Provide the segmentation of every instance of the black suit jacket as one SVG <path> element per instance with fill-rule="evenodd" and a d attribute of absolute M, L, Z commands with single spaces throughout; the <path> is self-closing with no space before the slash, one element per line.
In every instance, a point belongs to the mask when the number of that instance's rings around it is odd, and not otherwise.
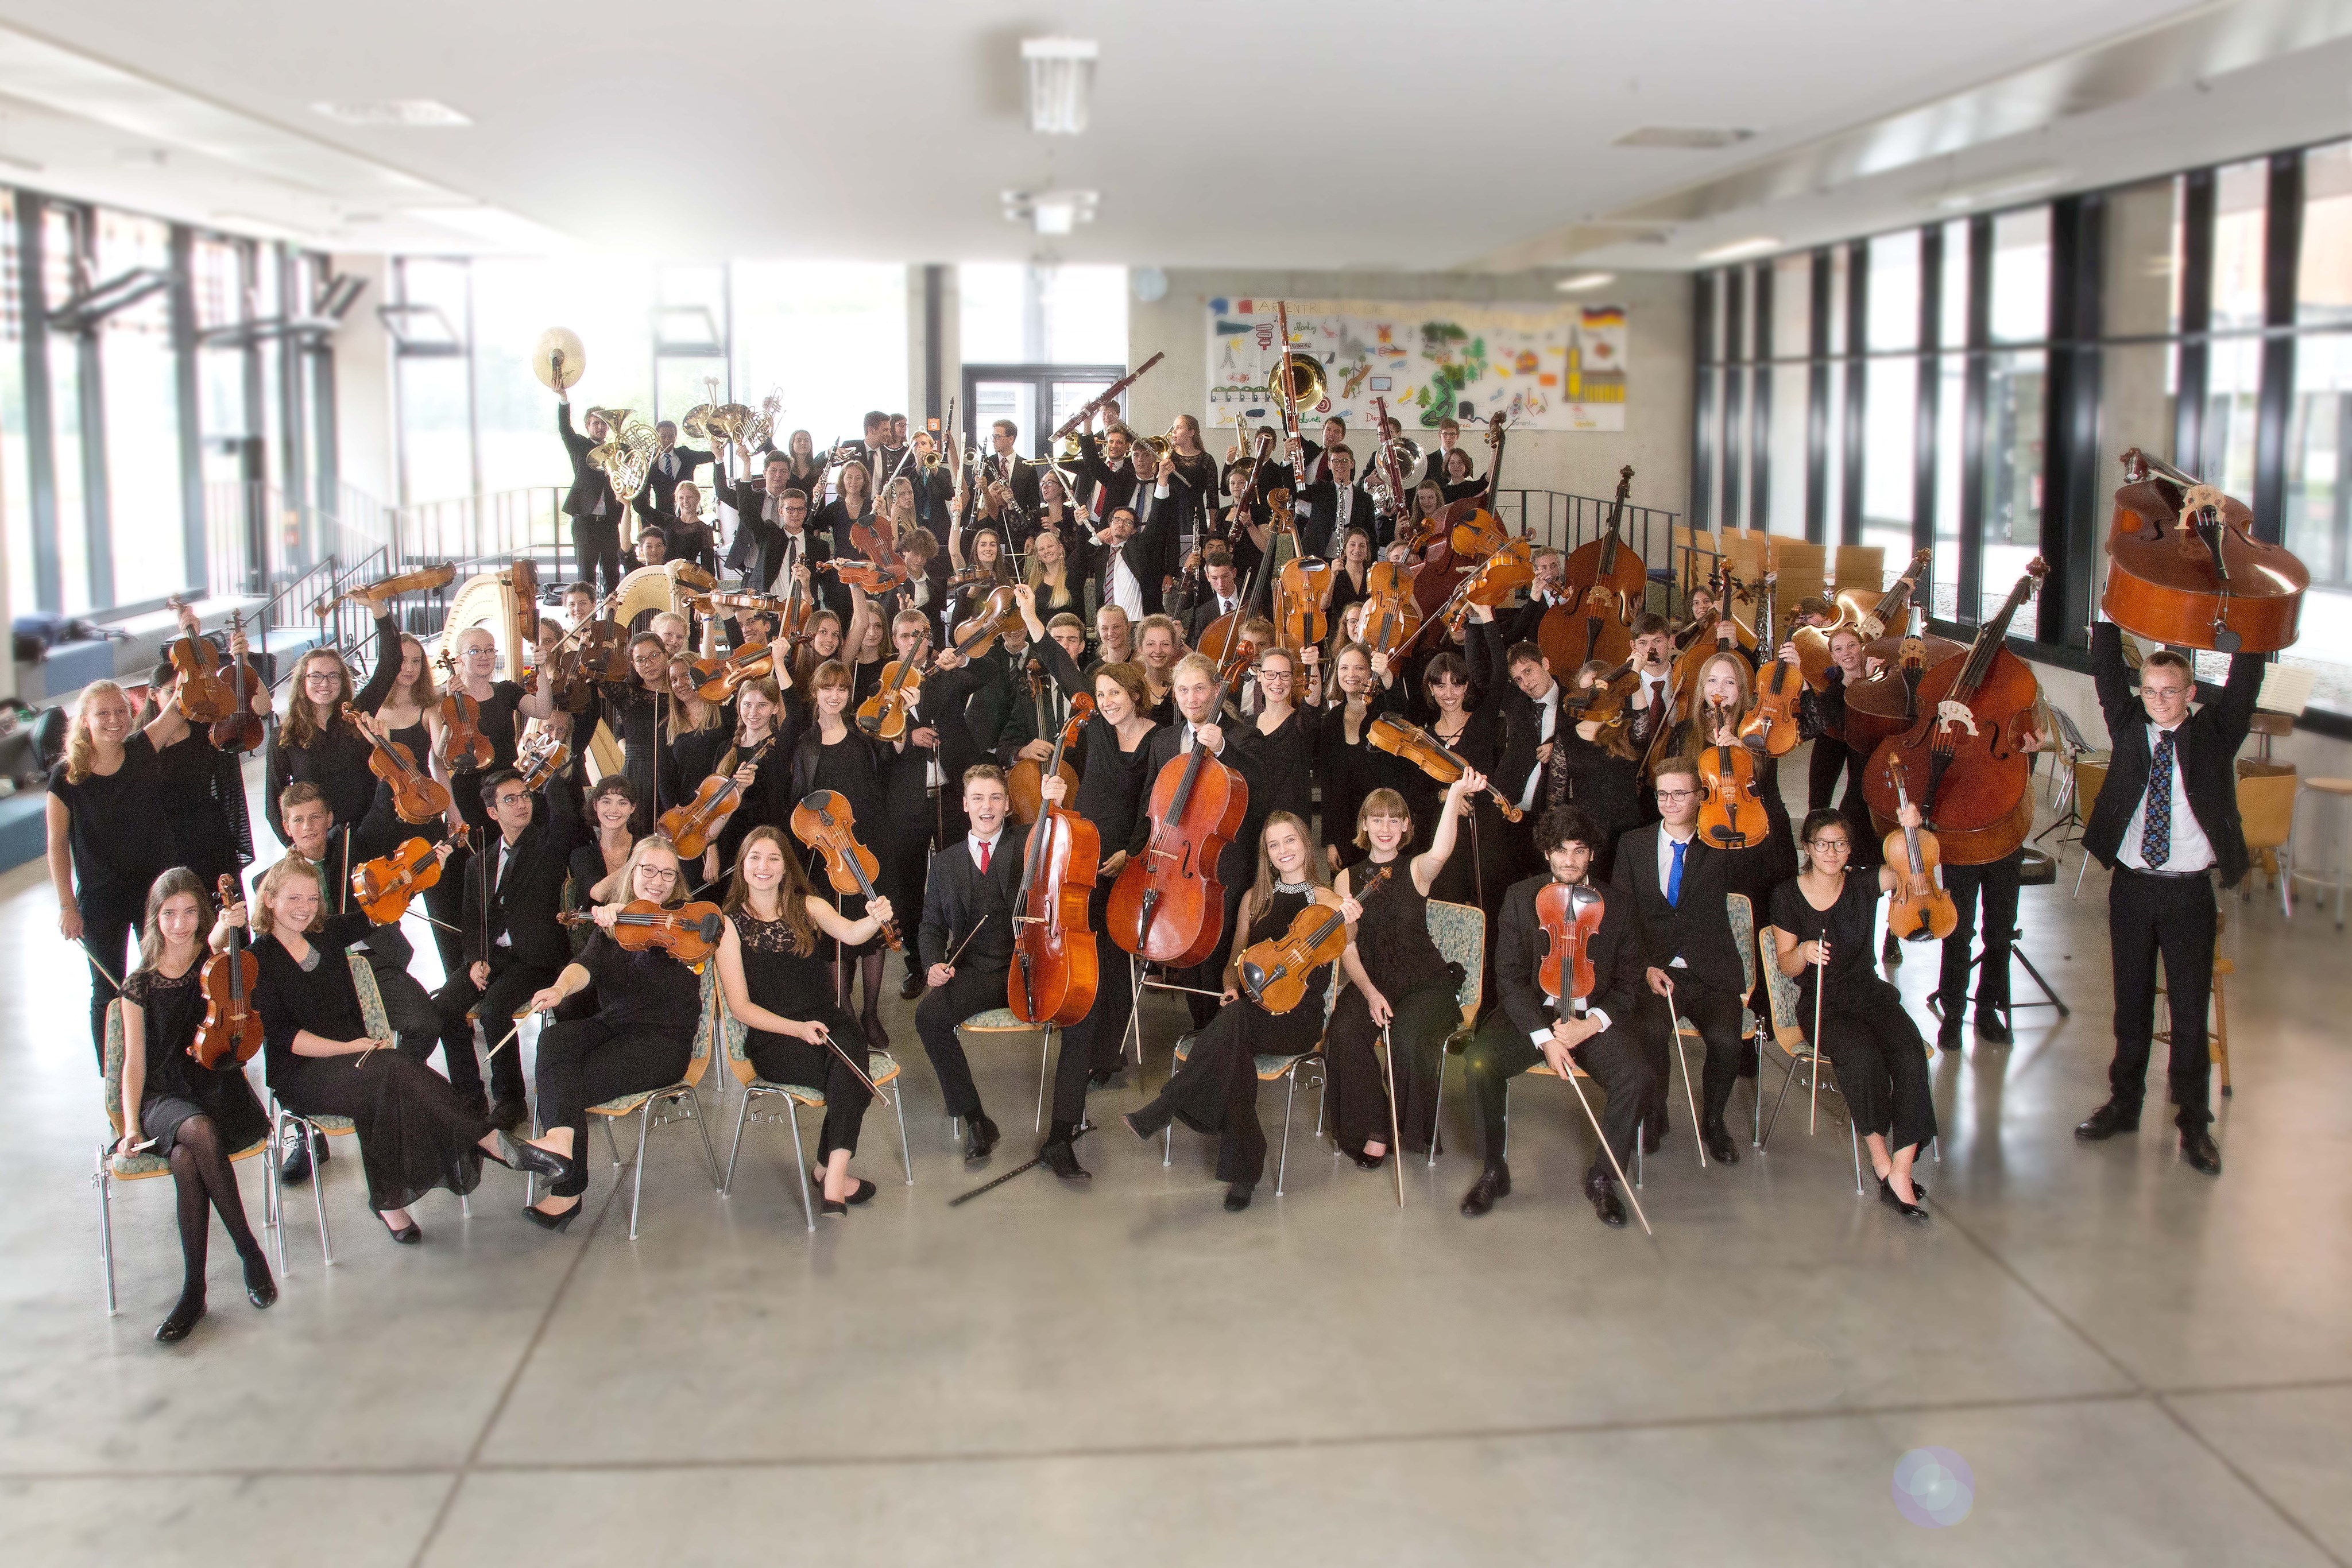
<path fill-rule="evenodd" d="M 2235 654 L 2221 700 L 2193 711 L 2181 726 L 2176 743 L 2176 758 L 2197 823 L 2211 844 L 2225 886 L 2234 886 L 2250 868 L 2237 801 L 2233 762 L 2250 730 L 2265 664 L 2263 655 Z M 2111 762 L 2084 834 L 2084 848 L 2112 870 L 2131 819 L 2147 789 L 2152 759 L 2147 717 L 2123 658 L 2120 630 L 2109 622 L 2094 625 L 2091 650 L 2095 686 L 2110 737 Z"/>
<path fill-rule="evenodd" d="M 1523 1039 L 1548 1029 L 1555 1018 L 1566 1015 L 1541 988 L 1538 971 L 1550 946 L 1536 914 L 1536 895 L 1552 880 L 1548 873 L 1517 882 L 1505 894 L 1496 955 L 1498 998 Z M 1595 977 L 1595 992 L 1586 999 L 1588 1009 L 1608 1014 L 1611 1029 L 1631 1027 L 1636 999 L 1645 988 L 1643 961 L 1630 898 L 1622 892 L 1596 888 L 1605 901 L 1601 926 L 1588 948 Z"/>
<path fill-rule="evenodd" d="M 1172 501 L 1150 506 L 1150 517 L 1118 549 L 1138 581 L 1145 615 L 1163 613 L 1162 580 L 1176 574 L 1181 559 L 1176 554 L 1178 509 Z M 1097 604 L 1115 602 L 1111 590 L 1112 552 L 1106 541 L 1088 534 L 1087 538 L 1087 576 L 1097 586 Z"/>
<path fill-rule="evenodd" d="M 1299 546 L 1304 554 L 1335 559 L 1339 553 L 1337 534 L 1339 487 L 1328 479 L 1308 484 L 1297 498 L 1308 507 L 1308 515 L 1299 523 Z M 1381 544 L 1381 530 L 1370 492 L 1361 483 L 1349 486 L 1349 527 L 1361 526 L 1372 538 L 1376 552 Z"/>
<path fill-rule="evenodd" d="M 925 967 L 943 963 L 959 944 L 969 942 L 956 960 L 959 969 L 1008 968 L 1014 946 L 1011 916 L 1019 888 L 1027 827 L 1008 818 L 992 856 L 989 872 L 984 878 L 972 859 L 968 839 L 958 839 L 933 857 L 926 883 L 922 916 L 918 936 L 920 958 Z"/>
<path fill-rule="evenodd" d="M 1014 455 L 1009 459 L 1001 458 L 992 449 L 982 457 L 981 469 L 983 476 L 993 476 L 1010 461 L 1009 484 L 1016 504 L 1025 512 L 1034 513 L 1040 503 L 1038 465 Z M 967 509 L 976 507 L 977 495 L 967 497 Z"/>
<path fill-rule="evenodd" d="M 558 430 L 572 465 L 572 480 L 562 505 L 562 512 L 574 517 L 595 516 L 600 498 L 602 503 L 601 519 L 617 527 L 622 510 L 607 476 L 588 463 L 588 455 L 597 444 L 573 428 L 569 401 L 559 403 Z"/>
<path fill-rule="evenodd" d="M 1520 800 L 1529 777 L 1537 770 L 1543 706 L 1519 690 L 1503 667 L 1508 645 L 1498 632 L 1502 622 L 1469 622 L 1472 654 L 1470 662 L 1473 683 L 1495 695 L 1504 726 L 1506 737 L 1492 779 L 1495 788 L 1515 803 Z M 1564 713 L 1555 716 L 1556 729 L 1572 728 L 1572 718 Z M 1555 674 L 1559 703 L 1565 703 L 1567 690 Z"/>
<path fill-rule="evenodd" d="M 1122 461 L 1115 469 L 1104 459 L 1098 436 L 1092 430 L 1080 433 L 1081 455 L 1078 469 L 1084 493 L 1076 498 L 1091 519 L 1107 520 L 1111 511 L 1120 507 L 1132 506 L 1137 482 L 1131 461 Z M 1099 508 L 1094 504 L 1097 496 L 1102 499 Z"/>
<path fill-rule="evenodd" d="M 498 858 L 497 838 L 469 859 L 464 873 L 461 937 L 467 963 L 486 961 L 501 933 L 509 936 L 514 955 L 525 963 L 558 969 L 572 959 L 570 944 L 557 921 L 569 852 L 545 824 L 534 822 L 518 840 L 505 878 L 494 890 L 488 885 Z"/>
<path fill-rule="evenodd" d="M 1659 878 L 1657 857 L 1662 824 L 1652 823 L 1625 834 L 1617 844 L 1611 887 L 1632 897 L 1645 966 L 1671 969 L 1674 958 L 1681 956 L 1692 976 L 1732 997 L 1746 994 L 1745 973 L 1728 920 L 1724 857 L 1696 837 L 1686 852 L 1678 904 L 1668 904 Z"/>
<path fill-rule="evenodd" d="M 715 461 L 710 452 L 677 445 L 667 453 L 657 455 L 648 472 L 647 486 L 657 507 L 666 512 L 674 510 L 674 493 L 677 484 L 691 478 L 698 466 Z"/>

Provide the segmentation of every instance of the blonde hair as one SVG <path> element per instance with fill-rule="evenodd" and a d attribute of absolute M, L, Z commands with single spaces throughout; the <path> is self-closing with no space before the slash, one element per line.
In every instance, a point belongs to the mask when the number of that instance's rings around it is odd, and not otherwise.
<path fill-rule="evenodd" d="M 96 741 L 89 727 L 94 699 L 112 696 L 122 700 L 127 709 L 130 706 L 127 693 L 120 684 L 111 680 L 99 680 L 91 683 L 85 688 L 68 732 L 66 752 L 67 781 L 78 785 L 91 776 Z"/>
<path fill-rule="evenodd" d="M 1404 821 L 1410 832 L 1413 820 L 1411 808 L 1402 794 L 1393 789 L 1381 788 L 1369 792 L 1360 808 L 1353 842 L 1358 849 L 1369 850 L 1371 844 L 1366 824 L 1375 816 L 1399 818 Z"/>
<path fill-rule="evenodd" d="M 305 932 L 319 930 L 325 917 L 324 879 L 318 866 L 297 853 L 289 852 L 265 874 L 257 890 L 249 914 L 250 925 L 257 936 L 273 935 L 269 903 L 282 883 L 296 877 L 307 878 L 321 892 L 321 901 Z"/>
<path fill-rule="evenodd" d="M 635 891 L 635 877 L 638 868 L 650 852 L 659 852 L 668 855 L 678 871 L 678 882 L 673 884 L 673 903 L 687 891 L 683 884 L 685 873 L 684 862 L 672 841 L 666 834 L 656 831 L 638 839 L 632 847 L 618 877 L 619 901 L 625 903 L 633 901 L 638 896 Z"/>

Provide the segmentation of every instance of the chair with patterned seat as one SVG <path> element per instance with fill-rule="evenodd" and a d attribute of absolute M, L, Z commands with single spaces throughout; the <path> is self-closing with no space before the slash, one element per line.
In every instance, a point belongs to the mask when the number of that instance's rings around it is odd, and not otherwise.
<path fill-rule="evenodd" d="M 827 1102 L 822 1087 L 776 1082 L 761 1077 L 746 1053 L 747 1030 L 726 1008 L 722 995 L 717 1005 L 723 1023 L 727 1063 L 741 1092 L 738 1120 L 720 1191 L 723 1197 L 730 1196 L 744 1129 L 748 1122 L 782 1121 L 791 1126 L 794 1146 L 794 1166 L 807 1228 L 814 1232 L 814 1208 L 797 1111 L 803 1106 L 823 1109 Z M 913 1186 L 911 1156 L 906 1132 L 901 1089 L 897 1085 L 904 1069 L 889 1052 L 877 1050 L 869 1057 L 869 1076 L 877 1088 L 885 1091 L 898 1118 L 907 1186 Z M 780 1113 L 756 1111 L 755 1101 L 773 1096 L 785 1101 Z"/>
<path fill-rule="evenodd" d="M 1728 920 L 1735 946 L 1741 957 L 1745 988 L 1742 997 L 1740 1030 L 1742 1041 L 1760 1042 L 1762 1028 L 1748 1001 L 1754 994 L 1758 977 L 1753 906 L 1747 894 L 1727 894 Z M 1760 1148 L 1763 1143 L 1763 1116 L 1760 1091 L 1754 1095 L 1755 1102 L 1751 1146 Z M 1686 1018 L 1675 1018 L 1678 1054 L 1682 1038 L 1701 1039 L 1698 1030 Z M 1687 1063 L 1683 1065 L 1686 1092 L 1689 1087 Z"/>
<path fill-rule="evenodd" d="M 100 1199 L 101 1254 L 106 1307 L 109 1316 L 118 1313 L 110 1212 L 111 1186 L 116 1182 L 135 1182 L 170 1175 L 169 1157 L 147 1151 L 126 1155 L 114 1152 L 122 1138 L 121 1084 L 127 1038 L 122 1019 L 122 1002 L 111 1001 L 107 1010 L 103 1094 L 111 1136 L 98 1147 L 94 1180 Z M 266 1134 L 251 1145 L 229 1155 L 233 1164 L 266 1155 L 273 1145 Z"/>
<path fill-rule="evenodd" d="M 1824 1087 L 1841 1102 L 1836 1113 L 1849 1126 L 1857 1197 L 1864 1194 L 1859 1137 L 1850 1114 L 1843 1110 L 1843 1097 L 1835 1081 L 1833 1061 L 1807 1040 L 1797 1016 L 1800 991 L 1795 979 L 1783 974 L 1777 964 L 1777 929 L 1767 925 L 1745 951 L 1763 957 L 1772 1027 L 1771 1040 L 1788 1057 L 1783 1083 L 1773 1108 L 1771 1125 L 1776 1125 L 1780 1106 L 1801 1068 L 1807 1072 L 1811 1106 L 1809 1110 L 1809 1132 L 1812 1130 L 1819 1107 L 1819 1095 Z M 1759 1146 L 1771 1129 L 1768 1124 L 1759 1134 Z M 1821 1081 L 1823 1068 L 1832 1074 L 1826 1085 Z"/>
<path fill-rule="evenodd" d="M 646 1142 L 651 1125 L 680 1120 L 691 1121 L 699 1134 L 715 1192 L 723 1192 L 722 1181 L 699 1102 L 698 1087 L 709 1064 L 716 1025 L 721 1011 L 715 963 L 706 963 L 701 975 L 699 1021 L 688 1068 L 678 1082 L 655 1090 L 628 1093 L 587 1108 L 587 1114 L 603 1121 L 616 1169 L 621 1162 L 614 1124 L 633 1114 L 640 1119 L 633 1182 L 629 1239 L 637 1239 Z"/>
<path fill-rule="evenodd" d="M 332 1113 L 301 1114 L 287 1109 L 272 1092 L 265 1101 L 272 1117 L 272 1149 L 281 1146 L 286 1128 L 297 1128 L 311 1153 L 311 1187 L 320 1236 L 323 1265 L 333 1265 L 330 1229 L 324 1210 L 322 1185 L 325 1162 L 319 1157 L 322 1139 L 355 1134 L 355 1124 L 351 1117 Z M 370 1039 L 389 1040 L 394 1037 L 373 969 L 362 953 L 346 950 L 345 956 L 352 971 L 365 1029 Z M 274 1157 L 268 1161 L 268 1178 L 264 1189 L 264 1228 L 275 1231 L 278 1270 L 281 1277 L 287 1272 L 281 1162 Z"/>
<path fill-rule="evenodd" d="M 1290 1055 L 1257 1054 L 1254 1059 L 1255 1072 L 1260 1084 L 1286 1080 L 1285 1115 L 1275 1195 L 1283 1196 L 1288 1139 L 1299 1071 L 1310 1062 L 1316 1065 L 1318 1094 L 1318 1134 L 1321 1130 L 1328 1088 L 1322 1069 L 1322 1044 L 1319 1039 L 1312 1051 Z M 1179 1039 L 1174 1048 L 1171 1073 L 1188 1061 L 1196 1035 L 1189 1031 Z M 1163 1169 L 1171 1165 L 1173 1122 L 1163 1131 Z"/>
<path fill-rule="evenodd" d="M 1433 1134 L 1425 1165 L 1433 1167 L 1440 1149 L 1444 1075 L 1447 1060 L 1464 1049 L 1471 1038 L 1480 1004 L 1484 980 L 1486 911 L 1473 905 L 1433 900 L 1426 903 L 1425 925 L 1443 959 L 1461 966 L 1465 976 L 1456 993 L 1461 1016 L 1439 1051 L 1438 1091 L 1432 1116 Z"/>

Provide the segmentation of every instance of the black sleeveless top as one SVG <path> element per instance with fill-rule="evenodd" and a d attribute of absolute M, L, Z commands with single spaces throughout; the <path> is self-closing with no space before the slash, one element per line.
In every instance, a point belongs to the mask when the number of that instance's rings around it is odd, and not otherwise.
<path fill-rule="evenodd" d="M 1428 933 L 1426 919 L 1427 896 L 1413 884 L 1409 855 L 1401 854 L 1388 864 L 1391 873 L 1367 899 L 1362 886 L 1379 868 L 1368 862 L 1360 862 L 1349 872 L 1350 890 L 1364 906 L 1355 939 L 1362 967 L 1384 995 L 1393 998 L 1423 985 L 1441 980 L 1458 985 L 1459 980 Z"/>

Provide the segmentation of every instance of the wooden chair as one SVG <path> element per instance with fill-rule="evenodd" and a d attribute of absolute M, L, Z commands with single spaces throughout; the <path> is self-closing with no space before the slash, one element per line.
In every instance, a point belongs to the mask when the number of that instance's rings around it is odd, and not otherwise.
<path fill-rule="evenodd" d="M 2292 766 L 2280 772 L 2245 772 L 2245 759 L 2242 759 L 2236 789 L 2245 845 L 2256 862 L 2268 873 L 2280 895 L 2283 915 L 2292 918 L 2293 855 L 2291 842 L 2300 781 Z M 2251 902 L 2252 888 L 2251 873 L 2241 886 L 2242 901 Z"/>
<path fill-rule="evenodd" d="M 588 1114 L 603 1122 L 616 1169 L 622 1162 L 613 1124 L 633 1114 L 641 1120 L 634 1172 L 629 1239 L 637 1239 L 646 1142 L 650 1125 L 679 1120 L 692 1121 L 700 1136 L 715 1192 L 723 1192 L 723 1185 L 696 1088 L 709 1066 L 719 1014 L 716 963 L 706 963 L 701 977 L 700 1018 L 688 1068 L 680 1081 L 662 1088 L 623 1095 L 588 1108 Z"/>
<path fill-rule="evenodd" d="M 793 1129 L 797 1188 L 801 1194 L 807 1228 L 814 1232 L 814 1212 L 807 1166 L 797 1118 L 800 1106 L 823 1109 L 826 1103 L 823 1088 L 767 1080 L 760 1076 L 746 1053 L 747 1029 L 727 1009 L 722 994 L 717 1000 L 728 1064 L 741 1091 L 738 1121 L 720 1192 L 722 1197 L 731 1196 L 731 1185 L 746 1122 L 783 1121 Z M 897 1115 L 907 1185 L 913 1186 L 910 1151 L 908 1145 L 900 1089 L 896 1086 L 904 1070 L 887 1051 L 875 1051 L 869 1058 L 869 1076 L 877 1088 L 885 1090 Z M 773 1095 L 785 1101 L 782 1113 L 755 1113 L 754 1101 Z"/>
<path fill-rule="evenodd" d="M 126 1036 L 121 999 L 110 1002 L 106 1016 L 103 1084 L 104 1105 L 112 1134 L 98 1147 L 94 1180 L 100 1200 L 101 1255 L 106 1308 L 110 1317 L 119 1312 L 110 1222 L 110 1199 L 112 1183 L 141 1181 L 170 1175 L 168 1156 L 146 1151 L 127 1155 L 114 1153 L 124 1133 L 121 1111 L 121 1082 L 126 1054 Z M 234 1164 L 268 1154 L 273 1145 L 268 1134 L 252 1144 L 229 1155 Z"/>
<path fill-rule="evenodd" d="M 324 1113 L 305 1116 L 285 1108 L 272 1091 L 265 1101 L 272 1117 L 271 1142 L 273 1152 L 282 1145 L 286 1127 L 298 1128 L 311 1155 L 310 1184 L 320 1238 L 323 1265 L 332 1266 L 331 1234 L 323 1206 L 324 1163 L 317 1155 L 323 1137 L 355 1135 L 355 1124 L 351 1117 Z M 373 969 L 360 952 L 347 951 L 345 956 L 350 966 L 365 1027 L 371 1038 L 389 1040 L 394 1036 Z M 274 1155 L 266 1162 L 268 1180 L 264 1189 L 264 1228 L 275 1231 L 278 1270 L 282 1279 L 288 1270 L 283 1218 L 282 1162 Z"/>

